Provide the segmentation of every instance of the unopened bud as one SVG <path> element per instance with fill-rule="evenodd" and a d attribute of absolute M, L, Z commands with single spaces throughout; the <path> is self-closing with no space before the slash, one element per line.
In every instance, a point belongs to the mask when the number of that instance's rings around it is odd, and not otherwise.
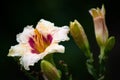
<path fill-rule="evenodd" d="M 53 65 L 49 62 L 45 60 L 42 60 L 41 63 L 41 69 L 45 77 L 49 80 L 60 80 L 61 77 L 59 72 L 54 65 Z"/>
<path fill-rule="evenodd" d="M 104 4 L 101 9 L 97 8 L 96 9 L 94 8 L 90 9 L 89 11 L 93 19 L 95 32 L 96 39 L 99 46 L 105 46 L 106 42 L 108 38 L 108 31 L 105 20 L 105 11 Z"/>
<path fill-rule="evenodd" d="M 75 42 L 78 46 L 79 48 L 85 52 L 88 51 L 89 47 L 89 45 L 87 37 L 83 28 L 81 24 L 76 20 L 75 21 L 70 23 L 70 32 Z"/>

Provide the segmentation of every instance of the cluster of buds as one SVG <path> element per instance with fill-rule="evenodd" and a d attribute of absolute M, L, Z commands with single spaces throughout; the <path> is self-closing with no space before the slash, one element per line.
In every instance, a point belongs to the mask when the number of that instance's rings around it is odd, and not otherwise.
<path fill-rule="evenodd" d="M 87 68 L 89 73 L 97 80 L 103 80 L 104 76 L 105 68 L 104 63 L 107 57 L 107 56 L 106 52 L 107 54 L 113 47 L 115 43 L 115 37 L 113 36 L 109 37 L 109 35 L 107 27 L 105 20 L 105 9 L 103 4 L 101 9 L 99 8 L 93 8 L 89 10 L 89 12 L 91 15 L 93 19 L 95 34 L 96 40 L 100 49 L 99 59 L 100 71 L 99 69 L 98 73 L 96 73 L 96 69 L 94 67 L 93 63 L 94 59 L 91 53 L 89 43 L 87 37 L 83 28 L 81 24 L 76 20 L 75 21 L 70 23 L 70 32 L 75 42 L 78 46 L 85 54 L 85 55 L 88 59 L 86 61 Z"/>

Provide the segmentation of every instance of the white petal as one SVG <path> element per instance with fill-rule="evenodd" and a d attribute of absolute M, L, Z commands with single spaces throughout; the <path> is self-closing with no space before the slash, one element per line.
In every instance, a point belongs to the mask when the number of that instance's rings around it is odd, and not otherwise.
<path fill-rule="evenodd" d="M 31 37 L 34 33 L 34 28 L 32 26 L 28 26 L 26 27 L 25 27 L 22 33 L 17 34 L 17 42 L 22 43 L 27 43 L 29 39 L 29 37 Z"/>
<path fill-rule="evenodd" d="M 46 36 L 46 34 L 51 34 L 53 36 L 53 40 L 55 40 L 52 42 L 58 42 L 62 41 L 69 40 L 69 37 L 67 35 L 69 32 L 69 27 L 68 26 L 58 27 L 54 26 L 54 23 L 52 23 L 43 19 L 41 19 L 38 23 L 36 27 L 38 30 L 40 32 L 44 35 Z"/>
<path fill-rule="evenodd" d="M 52 23 L 49 21 L 42 19 L 41 18 L 40 23 L 41 23 L 46 27 L 53 27 L 54 25 L 54 23 Z"/>
<path fill-rule="evenodd" d="M 32 66 L 40 60 L 40 58 L 43 58 L 37 54 L 29 53 L 28 53 L 26 54 L 20 58 L 20 64 L 23 65 L 26 70 L 30 70 L 29 66 Z"/>
<path fill-rule="evenodd" d="M 11 46 L 11 48 L 9 50 L 8 56 L 21 56 L 25 54 L 26 52 L 30 51 L 30 49 L 28 45 L 22 44 L 17 44 L 19 45 Z"/>
<path fill-rule="evenodd" d="M 53 30 L 54 32 L 55 26 L 54 28 L 54 23 L 52 23 L 43 19 L 41 19 L 38 23 L 36 27 L 38 30 L 39 31 L 43 34 L 47 34 L 52 32 Z"/>
<path fill-rule="evenodd" d="M 54 41 L 52 42 L 58 42 L 62 41 L 69 40 L 69 37 L 67 35 L 69 32 L 69 27 L 67 26 L 62 26 L 64 27 L 59 27 L 58 31 L 57 29 L 56 31 L 53 35 L 53 39 Z"/>
<path fill-rule="evenodd" d="M 64 53 L 65 49 L 65 47 L 61 45 L 56 44 L 52 44 L 46 48 L 45 53 L 48 53 L 45 55 L 52 53 L 59 52 L 60 53 Z"/>

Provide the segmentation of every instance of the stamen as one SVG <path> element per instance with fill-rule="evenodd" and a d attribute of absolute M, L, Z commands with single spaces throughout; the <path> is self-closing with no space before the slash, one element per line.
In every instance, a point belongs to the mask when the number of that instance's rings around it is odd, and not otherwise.
<path fill-rule="evenodd" d="M 30 45 L 32 49 L 31 52 L 34 53 L 40 53 L 44 51 L 51 43 L 53 38 L 52 37 L 49 33 L 47 36 L 48 37 L 44 37 L 37 29 L 34 30 L 35 34 L 35 36 L 34 34 L 32 38 L 29 38 L 29 45 Z"/>
<path fill-rule="evenodd" d="M 36 35 L 35 36 L 34 41 L 36 45 L 35 44 L 35 48 L 40 52 L 42 52 L 46 49 L 45 48 L 43 40 L 42 34 L 39 33 L 37 29 L 34 30 L 36 31 L 34 31 Z"/>

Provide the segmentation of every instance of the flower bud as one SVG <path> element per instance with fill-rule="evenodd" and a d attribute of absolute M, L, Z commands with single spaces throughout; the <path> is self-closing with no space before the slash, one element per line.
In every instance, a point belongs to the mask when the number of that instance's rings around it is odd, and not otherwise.
<path fill-rule="evenodd" d="M 93 19 L 95 32 L 96 39 L 99 46 L 105 46 L 106 42 L 108 38 L 108 32 L 105 20 L 105 11 L 104 4 L 101 9 L 97 8 L 96 9 L 94 8 L 90 9 L 89 11 Z"/>
<path fill-rule="evenodd" d="M 110 52 L 113 47 L 114 47 L 115 43 L 115 38 L 116 37 L 112 36 L 110 37 L 109 37 L 106 43 L 105 52 L 106 53 Z"/>
<path fill-rule="evenodd" d="M 76 20 L 74 22 L 70 22 L 70 32 L 75 42 L 82 51 L 85 52 L 89 50 L 89 45 L 87 37 L 83 28 L 81 24 Z"/>
<path fill-rule="evenodd" d="M 61 77 L 59 72 L 54 65 L 53 65 L 49 62 L 45 60 L 42 60 L 41 63 L 41 69 L 44 75 L 47 79 L 48 80 L 60 80 Z"/>

